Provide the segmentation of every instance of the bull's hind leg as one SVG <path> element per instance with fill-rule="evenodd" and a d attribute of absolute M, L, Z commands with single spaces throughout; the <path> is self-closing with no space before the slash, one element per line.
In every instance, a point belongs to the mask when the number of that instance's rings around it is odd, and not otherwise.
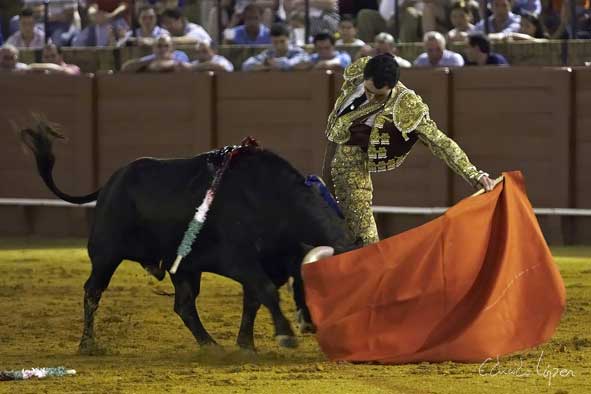
<path fill-rule="evenodd" d="M 192 333 L 200 346 L 209 345 L 217 345 L 216 341 L 209 334 L 204 327 L 201 321 L 196 308 L 196 299 L 200 291 L 201 272 L 196 277 L 186 273 L 180 272 L 170 276 L 175 287 L 175 300 L 174 309 Z"/>
<path fill-rule="evenodd" d="M 255 318 L 261 304 L 257 297 L 256 292 L 243 285 L 243 309 L 241 325 L 237 339 L 237 343 L 241 348 L 249 350 L 255 350 L 253 334 Z"/>
<path fill-rule="evenodd" d="M 94 315 L 98 307 L 103 292 L 108 286 L 114 272 L 121 262 L 121 258 L 104 258 L 103 257 L 91 257 L 92 263 L 92 270 L 89 278 L 84 285 L 85 290 L 84 301 L 84 325 L 82 337 L 79 346 L 79 350 L 81 354 L 93 354 L 96 348 L 95 344 L 94 329 Z"/>

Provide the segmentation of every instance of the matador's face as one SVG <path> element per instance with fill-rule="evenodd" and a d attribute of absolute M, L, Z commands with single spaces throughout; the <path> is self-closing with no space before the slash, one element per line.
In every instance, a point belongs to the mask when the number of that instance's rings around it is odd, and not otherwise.
<path fill-rule="evenodd" d="M 387 85 L 380 88 L 376 88 L 372 79 L 368 79 L 364 81 L 364 90 L 367 97 L 368 101 L 381 101 L 386 99 L 389 95 L 392 89 Z"/>

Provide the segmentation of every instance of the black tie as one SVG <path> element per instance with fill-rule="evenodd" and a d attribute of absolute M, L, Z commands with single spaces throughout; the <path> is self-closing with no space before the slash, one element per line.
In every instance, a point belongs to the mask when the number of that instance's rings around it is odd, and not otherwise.
<path fill-rule="evenodd" d="M 367 99 L 365 93 L 362 94 L 362 95 L 354 99 L 354 101 L 339 113 L 339 117 L 344 115 L 356 109 L 364 103 Z"/>

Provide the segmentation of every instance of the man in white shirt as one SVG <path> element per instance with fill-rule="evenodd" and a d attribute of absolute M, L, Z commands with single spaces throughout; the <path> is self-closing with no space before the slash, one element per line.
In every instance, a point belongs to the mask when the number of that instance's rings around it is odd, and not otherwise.
<path fill-rule="evenodd" d="M 392 55 L 398 64 L 399 67 L 404 68 L 409 68 L 412 66 L 411 62 L 401 57 L 397 56 L 397 50 L 395 41 L 394 37 L 390 34 L 386 33 L 381 33 L 376 36 L 374 40 L 375 50 L 376 51 L 375 55 L 390 54 Z"/>
<path fill-rule="evenodd" d="M 193 44 L 202 43 L 211 44 L 212 40 L 209 34 L 205 30 L 204 28 L 194 23 L 190 23 L 184 15 L 183 15 L 181 10 L 177 8 L 178 9 L 166 9 L 161 15 L 161 25 L 170 32 L 174 43 L 177 44 Z"/>
<path fill-rule="evenodd" d="M 395 40 L 391 34 L 383 32 L 377 35 L 374 39 L 373 47 L 369 45 L 365 45 L 357 52 L 356 59 L 357 60 L 363 57 L 370 56 L 371 57 L 384 54 L 389 54 L 393 56 L 400 68 L 411 68 L 413 63 L 401 57 L 397 56 L 397 50 Z"/>
<path fill-rule="evenodd" d="M 25 48 L 38 49 L 43 48 L 45 36 L 43 32 L 35 28 L 35 21 L 32 9 L 26 8 L 19 13 L 19 31 L 18 31 L 8 38 L 6 43 L 18 48 Z"/>
<path fill-rule="evenodd" d="M 5 44 L 0 47 L 0 72 L 9 72 L 22 71 L 26 71 L 30 68 L 26 64 L 18 62 L 18 56 L 19 52 L 17 48 L 9 44 Z"/>
<path fill-rule="evenodd" d="M 366 43 L 358 38 L 357 37 L 357 28 L 355 23 L 355 19 L 350 15 L 342 15 L 339 24 L 339 32 L 340 38 L 334 43 L 338 46 L 343 45 L 358 46 L 362 46 Z"/>
<path fill-rule="evenodd" d="M 234 66 L 228 59 L 220 55 L 216 54 L 215 50 L 211 46 L 204 42 L 196 44 L 196 60 L 190 64 L 193 71 L 217 71 L 230 72 L 234 71 Z"/>
<path fill-rule="evenodd" d="M 425 52 L 418 56 L 414 63 L 415 66 L 422 67 L 460 67 L 464 66 L 464 59 L 460 54 L 446 49 L 446 41 L 444 37 L 441 33 L 434 31 L 425 34 L 423 42 L 425 48 Z"/>

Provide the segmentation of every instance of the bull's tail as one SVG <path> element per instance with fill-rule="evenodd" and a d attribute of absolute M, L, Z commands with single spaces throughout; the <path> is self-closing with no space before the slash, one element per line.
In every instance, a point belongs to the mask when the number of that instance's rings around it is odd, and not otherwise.
<path fill-rule="evenodd" d="M 66 138 L 59 132 L 55 126 L 42 119 L 36 119 L 36 124 L 31 128 L 27 128 L 20 131 L 20 137 L 22 141 L 35 155 L 38 171 L 46 186 L 57 196 L 63 200 L 75 204 L 82 204 L 95 201 L 99 195 L 100 189 L 88 195 L 82 196 L 71 196 L 62 192 L 55 184 L 52 173 L 55 162 L 55 157 L 52 150 L 53 140 L 57 138 L 62 139 Z"/>

